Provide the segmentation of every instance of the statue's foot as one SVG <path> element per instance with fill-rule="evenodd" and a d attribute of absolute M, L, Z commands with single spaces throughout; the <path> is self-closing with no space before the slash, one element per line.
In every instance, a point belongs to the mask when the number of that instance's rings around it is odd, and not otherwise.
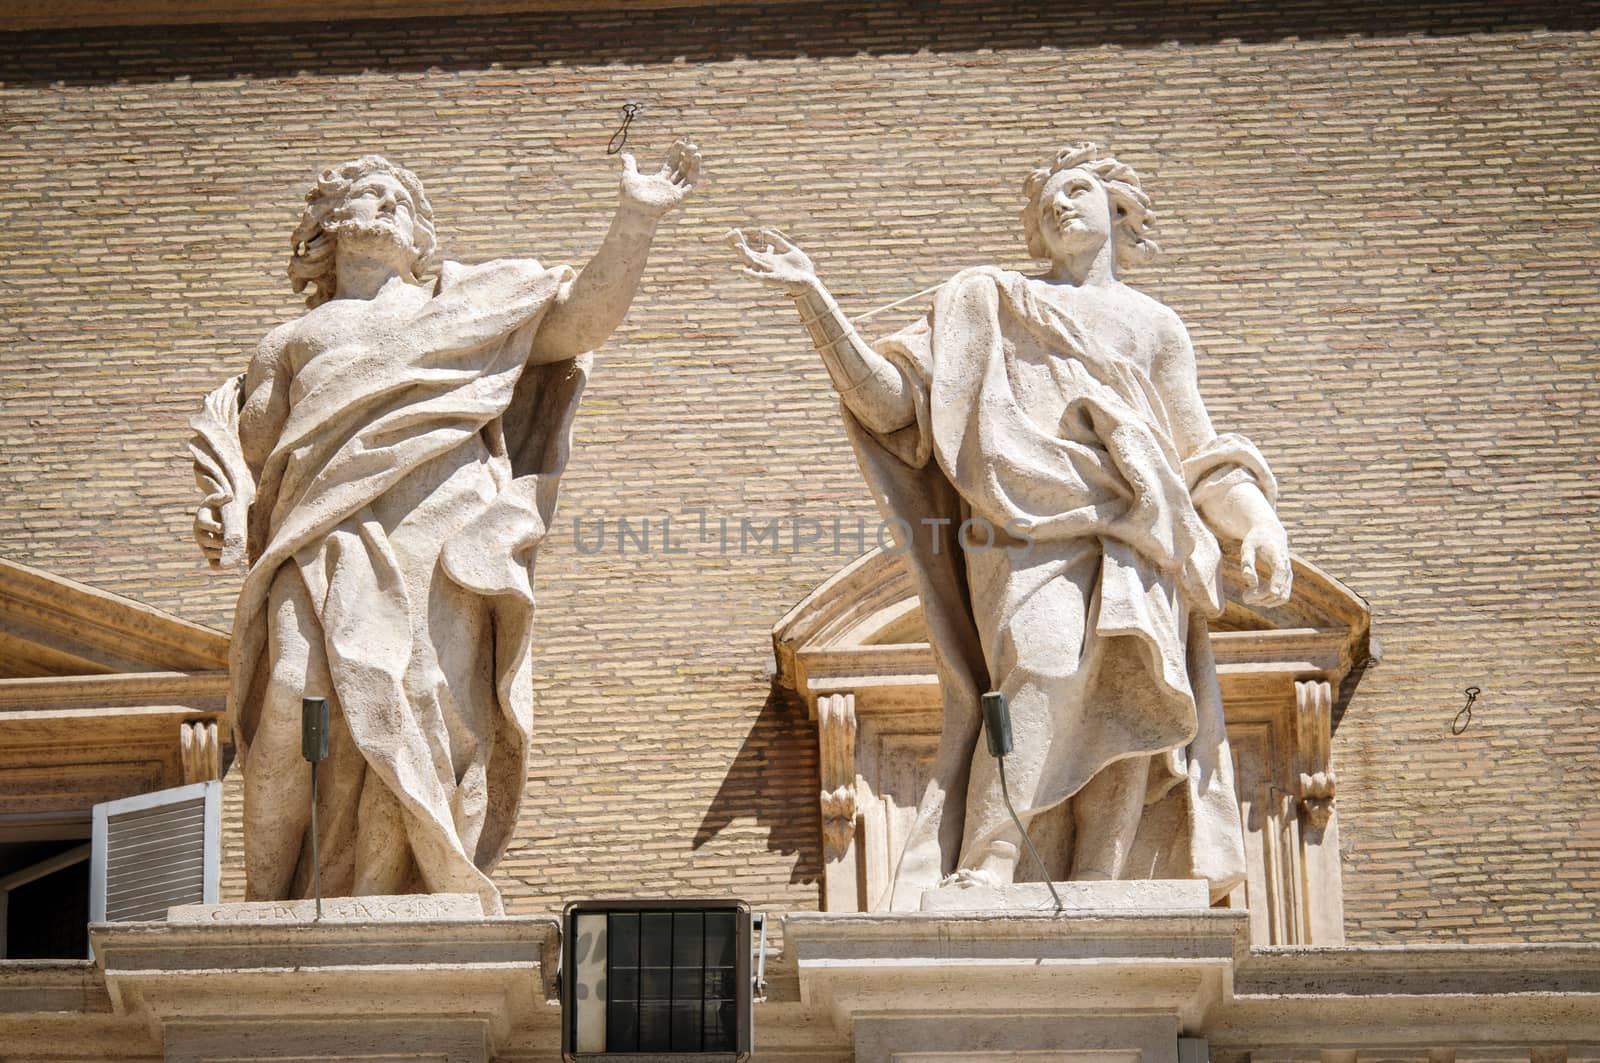
<path fill-rule="evenodd" d="M 958 870 L 942 879 L 938 888 L 951 888 L 964 889 L 978 887 L 998 887 L 1003 884 L 997 874 L 985 868 L 966 868 Z"/>

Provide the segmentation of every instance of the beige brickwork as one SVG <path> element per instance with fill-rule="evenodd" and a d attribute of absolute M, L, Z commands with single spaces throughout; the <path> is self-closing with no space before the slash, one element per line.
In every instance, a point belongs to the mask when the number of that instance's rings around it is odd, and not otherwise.
<path fill-rule="evenodd" d="M 1597 313 L 1600 309 L 1600 7 L 1591 4 L 1281 5 L 903 3 L 502 16 L 385 22 L 56 31 L 0 37 L 0 553 L 225 628 L 238 579 L 208 575 L 191 542 L 186 420 L 205 391 L 242 366 L 255 339 L 298 309 L 282 271 L 297 204 L 316 167 L 378 149 L 425 177 L 447 255 L 466 260 L 524 254 L 580 264 L 604 233 L 616 178 L 604 151 L 624 100 L 646 104 L 629 144 L 652 158 L 680 131 L 704 146 L 707 182 L 663 236 L 630 320 L 599 355 L 557 524 L 538 566 L 537 719 L 525 814 L 501 873 L 513 911 L 539 911 L 582 896 L 736 894 L 772 911 L 815 908 L 820 864 L 815 755 L 803 709 L 771 691 L 769 628 L 786 609 L 857 552 L 854 542 L 793 545 L 794 517 L 874 520 L 823 373 L 788 305 L 737 275 L 718 238 L 732 224 L 777 224 L 808 246 L 846 308 L 857 312 L 926 287 L 970 263 L 1026 266 L 1015 216 L 1024 171 L 1062 141 L 1098 138 L 1142 170 L 1163 218 L 1164 257 L 1131 278 L 1183 314 L 1202 353 L 1202 387 L 1218 425 L 1249 433 L 1276 464 L 1294 548 L 1369 599 L 1380 653 L 1343 709 L 1334 738 L 1351 941 L 1595 938 L 1600 897 L 1600 820 L 1590 808 L 1600 770 Z M 740 551 L 740 521 L 780 520 L 781 544 Z M 649 524 L 650 551 L 618 547 L 617 518 Z M 1451 734 L 1468 685 L 1482 688 L 1469 727 Z"/>

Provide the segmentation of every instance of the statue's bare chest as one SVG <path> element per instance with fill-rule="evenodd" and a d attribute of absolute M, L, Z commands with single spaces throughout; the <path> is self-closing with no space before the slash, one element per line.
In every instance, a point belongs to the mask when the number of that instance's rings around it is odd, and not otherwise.
<path fill-rule="evenodd" d="M 312 310 L 297 322 L 286 344 L 285 353 L 293 372 L 297 373 L 315 359 L 331 352 L 358 348 L 371 357 L 381 359 L 385 351 L 401 358 L 407 346 L 408 322 L 414 317 L 418 303 L 427 301 L 403 292 L 392 297 L 385 293 L 371 300 L 352 299 L 331 301 Z"/>
<path fill-rule="evenodd" d="M 1080 287 L 1029 280 L 1036 298 L 1057 311 L 1076 328 L 1082 338 L 1108 354 L 1130 363 L 1147 374 L 1162 341 L 1163 325 L 1156 305 L 1147 297 L 1124 285 Z"/>

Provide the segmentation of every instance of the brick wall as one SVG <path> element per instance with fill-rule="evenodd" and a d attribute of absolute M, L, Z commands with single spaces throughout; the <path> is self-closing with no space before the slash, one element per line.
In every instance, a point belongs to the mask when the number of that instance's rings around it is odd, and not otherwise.
<path fill-rule="evenodd" d="M 1024 171 L 1061 142 L 1099 138 L 1141 169 L 1162 213 L 1165 256 L 1130 279 L 1180 310 L 1202 351 L 1202 386 L 1217 424 L 1252 435 L 1276 464 L 1294 548 L 1369 599 L 1382 653 L 1344 709 L 1335 737 L 1351 940 L 1594 938 L 1600 891 L 1600 828 L 1587 805 L 1600 764 L 1597 543 L 1600 82 L 1600 6 L 1584 4 L 1321 5 L 1057 5 L 929 2 L 12 34 L 0 50 L 0 553 L 226 627 L 237 580 L 209 576 L 191 545 L 186 417 L 270 326 L 298 310 L 281 272 L 296 208 L 315 168 L 379 149 L 426 179 L 446 253 L 466 261 L 519 253 L 581 264 L 604 232 L 616 177 L 604 149 L 624 100 L 646 103 L 631 142 L 652 158 L 680 131 L 703 144 L 709 177 L 661 239 L 631 318 L 599 356 L 556 529 L 538 567 L 537 721 L 525 818 L 501 875 L 513 910 L 541 910 L 582 894 L 735 892 L 773 911 L 817 905 L 816 768 L 803 710 L 770 692 L 768 630 L 787 608 L 848 559 L 852 546 L 727 553 L 691 534 L 673 556 L 660 550 L 660 519 L 697 505 L 737 523 L 815 514 L 872 515 L 821 369 L 787 305 L 737 275 L 717 238 L 730 224 L 776 224 L 804 243 L 852 312 L 910 293 L 978 261 L 1025 268 L 1014 212 Z M 653 551 L 580 553 L 572 519 L 650 520 Z M 1482 688 L 1471 727 L 1450 733 L 1468 684 Z"/>

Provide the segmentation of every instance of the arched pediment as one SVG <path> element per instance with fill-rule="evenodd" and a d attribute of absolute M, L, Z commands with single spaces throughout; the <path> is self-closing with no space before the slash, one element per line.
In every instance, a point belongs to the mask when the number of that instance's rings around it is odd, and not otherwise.
<path fill-rule="evenodd" d="M 1295 556 L 1292 597 L 1279 608 L 1241 605 L 1245 587 L 1236 556 L 1224 563 L 1222 578 L 1228 605 L 1210 626 L 1244 826 L 1248 879 L 1224 903 L 1249 910 L 1252 940 L 1259 945 L 1342 944 L 1343 918 L 1334 775 L 1329 759 L 1334 705 L 1356 663 L 1366 658 L 1370 615 L 1362 598 L 1315 566 Z M 821 785 L 819 803 L 825 849 L 824 906 L 831 911 L 873 910 L 884 903 L 889 879 L 928 774 L 943 722 L 943 698 L 920 604 L 908 570 L 895 555 L 878 549 L 859 558 L 825 581 L 788 612 L 772 631 L 779 682 L 803 697 L 817 726 Z"/>

